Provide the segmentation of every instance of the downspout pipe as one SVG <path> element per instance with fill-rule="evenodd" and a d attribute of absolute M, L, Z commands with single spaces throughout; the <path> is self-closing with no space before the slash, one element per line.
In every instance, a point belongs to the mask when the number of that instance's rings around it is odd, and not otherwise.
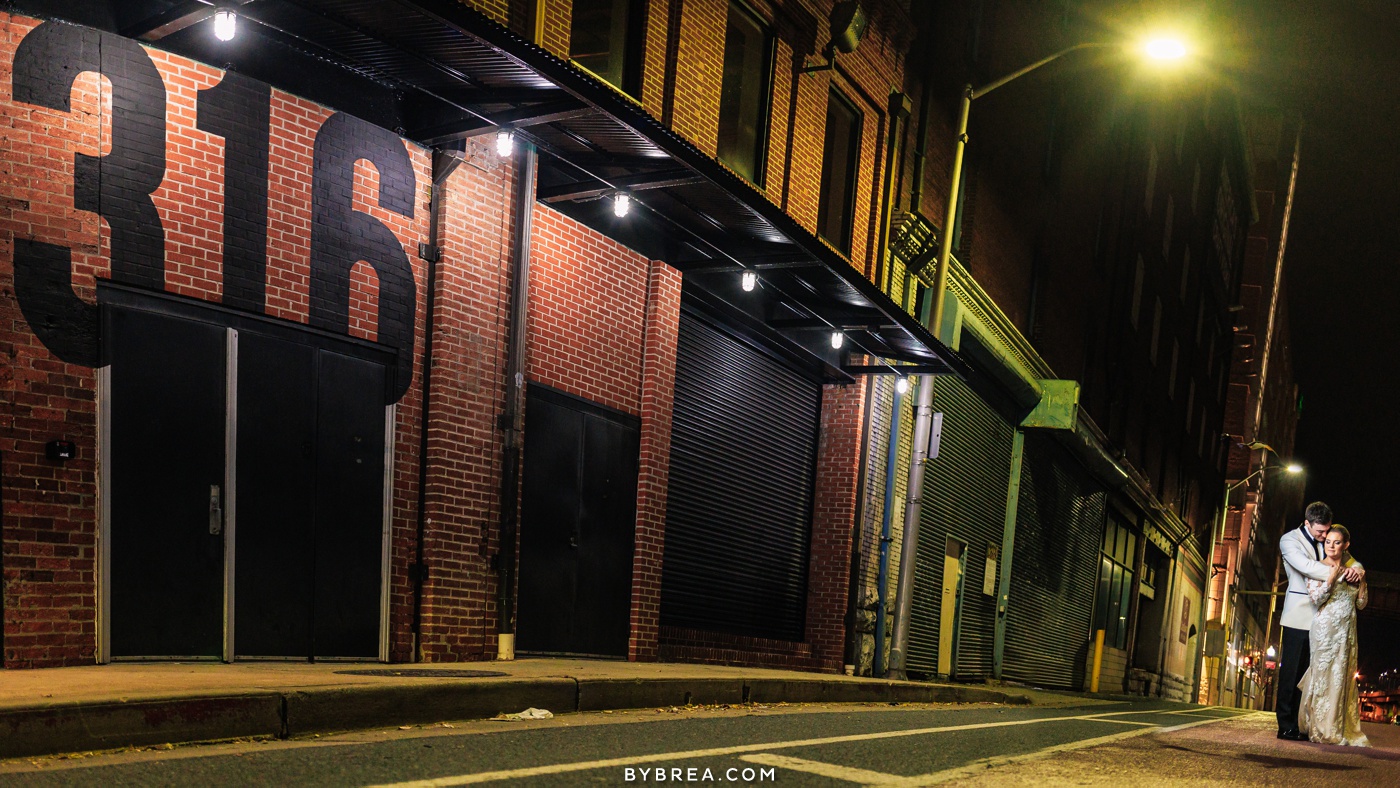
<path fill-rule="evenodd" d="M 441 258 L 440 227 L 446 181 L 462 161 L 445 150 L 434 150 L 432 158 L 432 179 L 428 239 L 419 249 L 419 256 L 427 261 L 424 345 L 422 361 L 422 398 L 418 461 L 418 485 L 415 560 L 409 572 L 413 585 L 413 662 L 423 662 L 422 642 L 423 598 L 428 572 L 425 560 L 425 543 L 427 528 L 428 437 L 430 424 L 430 400 L 432 389 L 432 362 L 436 295 L 438 276 L 438 263 Z"/>
<path fill-rule="evenodd" d="M 889 667 L 886 677 L 906 680 L 905 659 L 912 608 L 924 473 L 928 458 L 929 441 L 932 423 L 934 376 L 924 374 L 918 378 L 918 396 L 914 411 L 915 420 L 914 439 L 905 506 L 898 585 L 896 595 L 895 616 Z"/>
<path fill-rule="evenodd" d="M 506 382 L 501 421 L 503 427 L 502 484 L 500 502 L 500 546 L 496 557 L 498 577 L 498 639 L 497 660 L 513 660 L 515 655 L 516 556 L 517 552 L 523 400 L 525 388 L 526 333 L 533 216 L 537 169 L 537 153 L 532 145 L 522 144 L 516 158 L 513 234 L 516 241 L 513 256 L 506 370 Z"/>
<path fill-rule="evenodd" d="M 877 614 L 875 626 L 872 674 L 876 676 L 886 676 L 885 652 L 886 622 L 888 612 L 888 594 L 890 551 L 892 540 L 892 519 L 895 491 L 895 482 L 898 454 L 898 439 L 900 428 L 903 395 L 896 389 L 893 400 L 886 464 L 882 523 L 879 549 Z"/>

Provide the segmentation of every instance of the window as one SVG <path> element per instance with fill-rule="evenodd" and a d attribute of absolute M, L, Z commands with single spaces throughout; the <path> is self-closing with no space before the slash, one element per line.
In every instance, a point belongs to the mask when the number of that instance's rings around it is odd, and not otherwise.
<path fill-rule="evenodd" d="M 1101 547 L 1101 564 L 1098 591 L 1096 595 L 1093 630 L 1105 630 L 1105 646 L 1124 650 L 1128 633 L 1128 620 L 1133 589 L 1133 573 L 1131 568 L 1136 554 L 1136 535 L 1114 515 L 1110 513 Z"/>
<path fill-rule="evenodd" d="M 726 33 L 720 103 L 718 151 L 718 158 L 752 183 L 759 184 L 762 176 L 763 154 L 766 148 L 767 122 L 769 110 L 772 36 L 750 12 L 738 3 L 730 1 Z"/>
<path fill-rule="evenodd" d="M 1191 251 L 1189 245 L 1184 251 L 1181 273 L 1179 298 L 1184 305 L 1188 291 L 1188 287 L 1191 264 Z"/>
<path fill-rule="evenodd" d="M 1179 353 L 1179 345 L 1178 341 L 1174 339 L 1172 345 L 1172 349 L 1168 389 L 1168 397 L 1174 399 L 1177 380 Z"/>
<path fill-rule="evenodd" d="M 862 116 L 840 93 L 832 88 L 828 101 L 819 204 L 818 233 L 843 252 L 849 254 L 855 201 L 855 186 L 859 153 Z"/>
<path fill-rule="evenodd" d="M 1174 214 L 1174 203 L 1173 199 L 1170 195 L 1167 200 L 1165 216 L 1162 245 L 1162 252 L 1164 260 L 1169 258 L 1172 241 Z"/>
<path fill-rule="evenodd" d="M 1130 313 L 1130 320 L 1131 324 L 1134 328 L 1138 327 L 1140 314 L 1142 290 L 1145 270 L 1144 261 L 1141 255 L 1139 255 L 1136 264 Z"/>
<path fill-rule="evenodd" d="M 630 93 L 636 93 L 635 79 L 638 69 L 633 61 L 639 49 L 632 40 L 641 26 L 634 19 L 633 0 L 575 0 L 572 7 L 570 38 L 570 59 L 616 87 Z"/>
<path fill-rule="evenodd" d="M 1154 303 L 1154 307 L 1151 338 L 1149 350 L 1150 361 L 1154 366 L 1157 364 L 1159 343 L 1161 330 L 1161 324 L 1162 306 L 1161 299 L 1157 298 Z"/>
<path fill-rule="evenodd" d="M 1155 187 L 1157 177 L 1158 165 L 1158 158 L 1156 145 L 1152 145 L 1150 149 L 1146 178 L 1145 192 L 1144 197 L 1144 206 L 1146 211 L 1150 215 L 1152 211 Z"/>

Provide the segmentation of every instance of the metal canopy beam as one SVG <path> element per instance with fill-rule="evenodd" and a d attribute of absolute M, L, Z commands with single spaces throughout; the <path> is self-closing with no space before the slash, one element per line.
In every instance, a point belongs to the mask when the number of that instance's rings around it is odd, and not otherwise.
<path fill-rule="evenodd" d="M 201 0 L 189 0 L 121 29 L 120 34 L 125 37 L 132 38 L 148 42 L 154 42 L 204 20 L 213 15 L 216 9 L 212 2 Z"/>
<path fill-rule="evenodd" d="M 599 186 L 597 181 L 568 183 L 546 188 L 538 189 L 537 198 L 548 203 L 563 201 L 597 198 L 615 190 L 640 191 L 686 185 L 703 182 L 703 178 L 691 171 L 680 168 L 673 168 L 649 173 L 613 178 L 610 185 Z"/>

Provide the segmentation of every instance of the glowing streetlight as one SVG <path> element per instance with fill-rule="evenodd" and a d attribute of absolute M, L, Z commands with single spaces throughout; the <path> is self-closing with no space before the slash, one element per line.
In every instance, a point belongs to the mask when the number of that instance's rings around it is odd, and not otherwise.
<path fill-rule="evenodd" d="M 1178 39 L 1170 37 L 1156 37 L 1146 41 L 1142 47 L 1143 54 L 1150 60 L 1161 61 L 1168 61 L 1179 60 L 1185 57 L 1188 51 L 1185 43 Z"/>

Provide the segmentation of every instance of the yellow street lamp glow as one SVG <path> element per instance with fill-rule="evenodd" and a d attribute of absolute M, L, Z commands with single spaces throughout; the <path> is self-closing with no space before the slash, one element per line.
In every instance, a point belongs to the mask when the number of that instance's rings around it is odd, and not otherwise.
<path fill-rule="evenodd" d="M 1178 60 L 1184 58 L 1187 53 L 1187 49 L 1184 43 L 1179 39 L 1164 37 L 1149 39 L 1144 45 L 1143 50 L 1149 59 L 1162 61 Z"/>
<path fill-rule="evenodd" d="M 1301 465 L 1294 463 L 1287 465 L 1285 469 L 1287 473 L 1292 474 L 1297 474 L 1302 473 L 1304 469 Z"/>

